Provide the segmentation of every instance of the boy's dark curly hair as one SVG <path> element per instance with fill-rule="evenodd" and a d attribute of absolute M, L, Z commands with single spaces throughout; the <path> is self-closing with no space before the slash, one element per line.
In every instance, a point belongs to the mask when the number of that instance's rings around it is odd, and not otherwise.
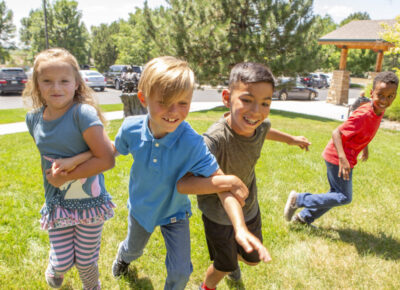
<path fill-rule="evenodd" d="M 270 83 L 274 89 L 275 85 L 274 76 L 269 68 L 263 64 L 250 62 L 243 62 L 235 65 L 232 69 L 230 74 L 229 83 L 229 89 L 235 88 L 233 87 L 240 82 L 245 83 L 252 83 L 263 82 Z"/>
<path fill-rule="evenodd" d="M 373 88 L 371 89 L 375 89 L 376 84 L 380 82 L 382 82 L 388 84 L 390 83 L 395 85 L 398 86 L 399 80 L 395 73 L 390 71 L 386 71 L 384 72 L 380 72 L 374 79 L 373 84 Z"/>

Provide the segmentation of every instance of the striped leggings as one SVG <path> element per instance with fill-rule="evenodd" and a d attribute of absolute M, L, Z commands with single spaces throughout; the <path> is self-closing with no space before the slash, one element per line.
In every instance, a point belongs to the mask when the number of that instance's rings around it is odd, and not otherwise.
<path fill-rule="evenodd" d="M 64 228 L 49 230 L 50 250 L 48 272 L 53 275 L 62 275 L 68 271 L 74 264 L 78 270 L 84 289 L 99 289 L 100 287 L 98 266 L 97 262 L 99 255 L 101 240 L 101 235 L 103 227 L 103 222 L 95 224 L 85 225 L 81 224 Z"/>

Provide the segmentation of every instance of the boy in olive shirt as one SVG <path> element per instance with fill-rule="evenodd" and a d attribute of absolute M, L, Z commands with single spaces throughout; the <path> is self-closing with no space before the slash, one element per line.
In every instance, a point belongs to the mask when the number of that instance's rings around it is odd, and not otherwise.
<path fill-rule="evenodd" d="M 256 63 L 239 63 L 231 71 L 229 83 L 229 88 L 222 92 L 223 104 L 230 109 L 218 122 L 212 125 L 204 135 L 205 141 L 210 151 L 216 158 L 220 167 L 225 174 L 230 174 L 238 176 L 250 190 L 243 209 L 244 221 L 249 231 L 262 241 L 261 219 L 257 196 L 257 190 L 255 174 L 255 166 L 259 157 L 265 139 L 285 142 L 290 145 L 297 145 L 307 150 L 310 144 L 306 138 L 301 136 L 293 136 L 271 128 L 270 122 L 267 118 L 269 114 L 274 87 L 274 79 L 272 74 L 266 66 Z M 234 240 L 237 233 L 216 194 L 197 196 L 199 207 L 203 214 L 203 219 L 210 258 L 213 262 L 207 270 L 204 281 L 199 289 L 214 289 L 227 273 L 231 279 L 239 280 L 241 275 L 238 263 L 238 259 L 249 265 L 257 265 L 260 260 L 257 250 L 248 253 Z M 189 186 L 189 180 L 185 180 Z"/>

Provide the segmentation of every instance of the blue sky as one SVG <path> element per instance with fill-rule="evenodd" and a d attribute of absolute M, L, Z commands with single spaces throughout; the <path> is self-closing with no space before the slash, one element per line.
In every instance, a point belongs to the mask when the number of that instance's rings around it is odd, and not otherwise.
<path fill-rule="evenodd" d="M 322 15 L 328 14 L 331 15 L 335 22 L 338 23 L 352 13 L 357 12 L 366 12 L 370 14 L 371 18 L 376 20 L 387 19 L 392 19 L 400 14 L 400 0 L 314 0 L 314 13 Z M 143 7 L 144 0 L 78 0 L 78 9 L 82 11 L 84 22 L 88 28 L 93 25 L 98 25 L 101 23 L 110 23 L 119 19 L 128 19 L 129 12 L 133 12 L 136 7 Z M 12 10 L 14 14 L 14 23 L 19 30 L 21 18 L 29 16 L 29 10 L 40 8 L 42 4 L 42 0 L 5 0 L 8 9 Z M 165 5 L 166 1 L 162 0 L 148 0 L 149 6 L 153 7 L 161 5 Z"/>

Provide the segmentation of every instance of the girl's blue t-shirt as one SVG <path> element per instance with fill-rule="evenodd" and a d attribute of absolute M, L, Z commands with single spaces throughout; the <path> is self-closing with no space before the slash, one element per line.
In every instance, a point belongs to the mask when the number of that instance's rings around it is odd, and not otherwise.
<path fill-rule="evenodd" d="M 103 174 L 99 174 L 88 178 L 70 181 L 57 188 L 48 183 L 45 174 L 46 169 L 51 168 L 53 159 L 64 158 L 71 157 L 90 150 L 82 135 L 85 130 L 92 126 L 103 126 L 98 116 L 95 108 L 87 104 L 74 104 L 64 115 L 57 119 L 46 122 L 43 118 L 44 107 L 41 108 L 27 114 L 26 121 L 29 131 L 33 138 L 40 152 L 46 203 L 46 208 L 42 209 L 45 213 L 50 213 L 55 206 L 59 206 L 69 209 L 85 209 L 102 205 L 111 199 L 105 187 L 104 178 Z"/>

